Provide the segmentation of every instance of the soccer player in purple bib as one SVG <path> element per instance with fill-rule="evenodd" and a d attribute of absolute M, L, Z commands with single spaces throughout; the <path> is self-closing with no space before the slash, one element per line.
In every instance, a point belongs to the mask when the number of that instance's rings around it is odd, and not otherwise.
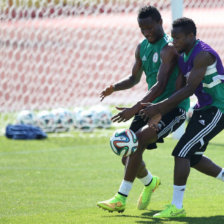
<path fill-rule="evenodd" d="M 210 140 L 216 136 L 220 132 L 224 129 L 224 69 L 219 56 L 216 51 L 212 49 L 209 45 L 200 40 L 196 39 L 196 27 L 194 21 L 188 18 L 181 18 L 174 21 L 172 25 L 172 34 L 174 46 L 180 55 L 178 65 L 181 73 L 179 77 L 183 79 L 184 86 L 164 101 L 154 104 L 150 104 L 139 112 L 144 120 L 157 115 L 158 118 L 169 111 L 186 98 L 194 94 L 197 97 L 198 101 L 194 108 L 193 115 L 186 129 L 185 133 L 178 142 L 172 153 L 175 159 L 173 197 L 172 203 L 162 211 L 152 216 L 156 218 L 183 217 L 187 215 L 183 207 L 183 198 L 187 180 L 190 172 L 190 166 L 199 171 L 208 175 L 224 181 L 224 169 L 214 163 L 209 159 L 203 155 Z M 157 124 L 158 120 L 152 120 L 150 125 L 156 129 Z"/>

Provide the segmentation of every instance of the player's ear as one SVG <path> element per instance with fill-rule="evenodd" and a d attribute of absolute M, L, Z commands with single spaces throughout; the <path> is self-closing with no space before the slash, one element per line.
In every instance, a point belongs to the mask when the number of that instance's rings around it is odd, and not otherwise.
<path fill-rule="evenodd" d="M 159 23 L 162 27 L 163 22 L 162 18 L 159 22 Z"/>
<path fill-rule="evenodd" d="M 195 36 L 192 31 L 189 35 L 190 38 L 195 38 Z"/>

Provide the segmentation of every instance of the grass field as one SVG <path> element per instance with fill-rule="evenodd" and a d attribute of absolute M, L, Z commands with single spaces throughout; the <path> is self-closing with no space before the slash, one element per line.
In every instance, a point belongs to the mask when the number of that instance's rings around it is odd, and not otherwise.
<path fill-rule="evenodd" d="M 123 178 L 123 168 L 120 164 L 120 158 L 113 153 L 109 146 L 108 138 L 114 130 L 100 130 L 90 134 L 81 134 L 74 132 L 58 137 L 50 134 L 48 139 L 37 141 L 20 141 L 10 140 L 0 136 L 0 224 L 48 224 L 55 223 L 60 224 L 75 223 L 109 224 L 116 223 L 129 224 L 133 223 L 140 224 L 152 223 L 193 224 L 224 224 L 224 183 L 215 179 L 205 176 L 192 169 L 185 194 L 184 206 L 187 212 L 187 218 L 155 220 L 151 216 L 162 208 L 172 200 L 172 187 L 173 159 L 170 153 L 176 142 L 168 137 L 165 144 L 161 144 L 157 150 L 145 152 L 144 159 L 151 168 L 151 172 L 161 177 L 162 185 L 154 194 L 148 210 L 140 211 L 136 210 L 136 201 L 142 189 L 141 184 L 137 179 L 129 196 L 126 210 L 123 214 L 109 213 L 96 207 L 96 201 L 108 199 L 116 193 Z M 205 154 L 224 167 L 223 134 L 219 134 L 211 143 Z"/>

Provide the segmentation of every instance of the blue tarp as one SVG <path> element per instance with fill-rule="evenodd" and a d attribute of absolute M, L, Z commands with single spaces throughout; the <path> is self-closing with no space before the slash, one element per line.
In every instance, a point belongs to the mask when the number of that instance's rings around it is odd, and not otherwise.
<path fill-rule="evenodd" d="M 8 125 L 6 128 L 6 132 L 5 134 L 7 138 L 14 139 L 42 139 L 47 138 L 47 134 L 40 128 L 36 126 L 30 125 L 19 124 L 17 125 Z"/>

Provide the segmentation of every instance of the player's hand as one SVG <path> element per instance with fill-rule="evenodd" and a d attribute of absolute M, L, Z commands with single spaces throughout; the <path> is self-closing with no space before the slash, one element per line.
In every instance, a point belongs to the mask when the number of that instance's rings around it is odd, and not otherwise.
<path fill-rule="evenodd" d="M 141 110 L 140 110 L 139 114 L 144 121 L 147 121 L 155 116 L 155 115 L 160 114 L 159 109 L 158 111 L 157 105 L 150 103 L 141 103 L 141 104 L 144 108 Z"/>
<path fill-rule="evenodd" d="M 113 85 L 109 85 L 111 86 L 105 88 L 100 94 L 101 101 L 103 101 L 103 99 L 107 96 L 111 95 L 114 91 L 114 89 Z"/>
<path fill-rule="evenodd" d="M 156 131 L 158 131 L 158 124 L 162 117 L 162 115 L 161 114 L 157 114 L 150 119 L 148 124 L 149 126 L 150 127 Z"/>
<path fill-rule="evenodd" d="M 120 112 L 111 118 L 112 121 L 115 122 L 119 122 L 117 123 L 124 122 L 125 122 L 131 118 L 135 115 L 135 110 L 132 109 L 134 108 L 119 107 L 117 107 L 115 108 L 122 111 Z"/>

